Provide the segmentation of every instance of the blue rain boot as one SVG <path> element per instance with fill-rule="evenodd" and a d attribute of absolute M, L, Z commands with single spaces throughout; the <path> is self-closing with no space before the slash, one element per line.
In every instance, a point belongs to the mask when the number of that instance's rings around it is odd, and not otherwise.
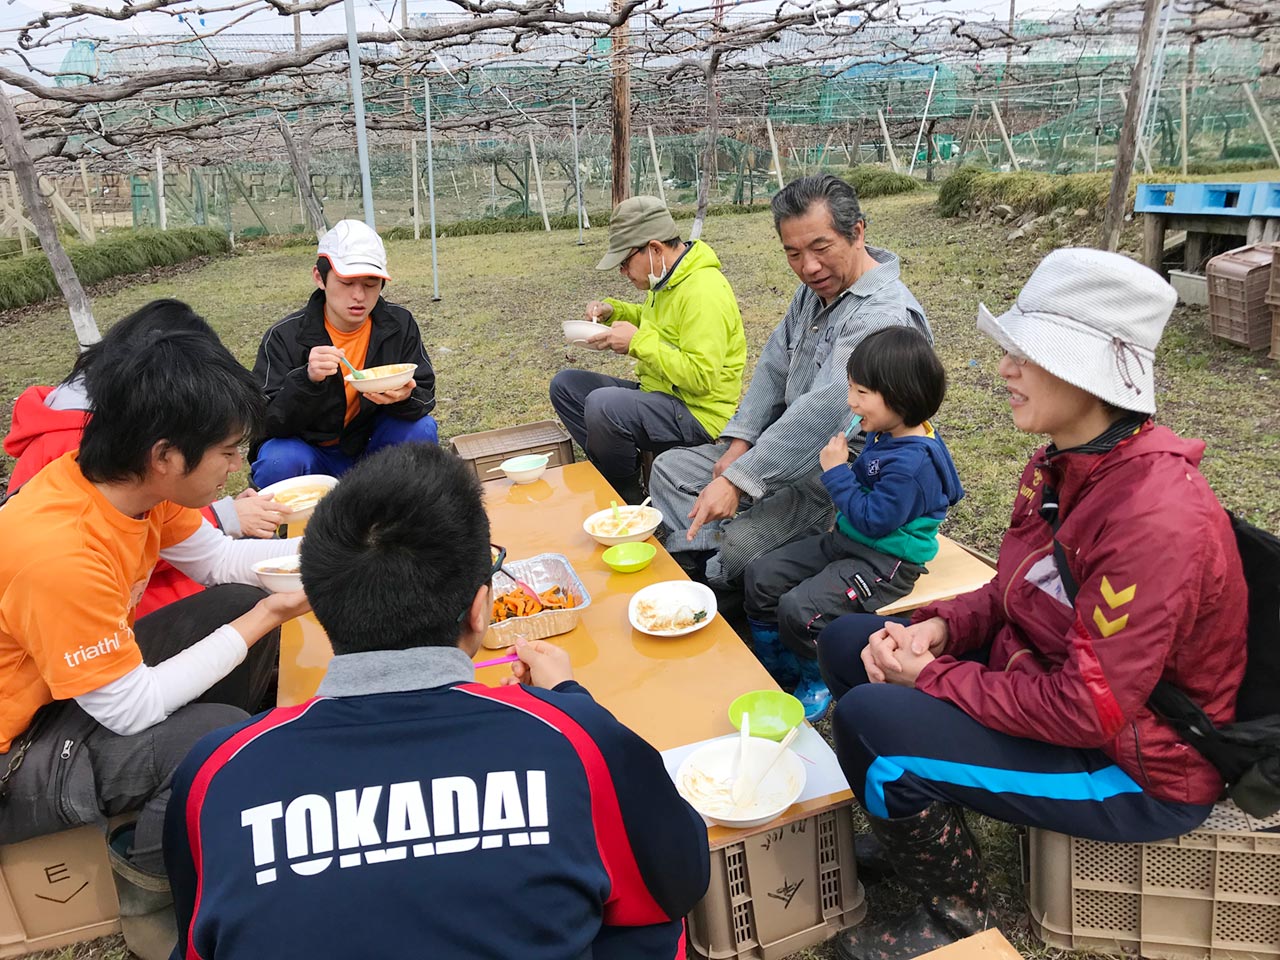
<path fill-rule="evenodd" d="M 794 696 L 804 705 L 805 719 L 812 723 L 821 719 L 827 712 L 832 702 L 832 697 L 821 675 L 818 661 L 813 659 L 794 657 L 799 669 L 800 681 L 794 692 Z"/>
<path fill-rule="evenodd" d="M 795 656 L 780 640 L 777 624 L 748 619 L 755 654 L 757 658 L 781 687 L 788 688 L 794 686 L 800 678 L 800 669 Z"/>

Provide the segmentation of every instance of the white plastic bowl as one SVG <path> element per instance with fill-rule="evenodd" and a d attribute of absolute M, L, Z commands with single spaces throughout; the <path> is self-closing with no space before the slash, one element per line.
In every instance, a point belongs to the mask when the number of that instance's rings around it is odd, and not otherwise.
<path fill-rule="evenodd" d="M 584 320 L 570 320 L 561 322 L 566 343 L 571 344 L 586 345 L 588 341 L 608 331 L 609 326 Z M 599 349 L 597 346 L 590 349 Z"/>
<path fill-rule="evenodd" d="M 534 482 L 546 471 L 549 460 L 549 455 L 530 454 L 511 458 L 502 462 L 499 467 L 508 478 L 517 484 L 526 484 Z"/>
<path fill-rule="evenodd" d="M 599 511 L 589 516 L 583 523 L 583 530 L 598 543 L 607 546 L 630 542 L 638 542 L 648 539 L 663 521 L 663 514 L 653 507 L 643 507 L 643 515 L 636 517 L 636 512 L 639 508 L 631 506 L 619 506 L 618 510 L 624 519 L 634 518 L 629 526 L 630 532 L 625 535 L 614 535 L 594 532 L 594 528 L 599 521 L 612 519 L 612 507 Z"/>
<path fill-rule="evenodd" d="M 262 560 L 255 563 L 252 568 L 265 588 L 274 593 L 295 591 L 303 589 L 298 556 L 294 554 Z M 284 573 L 272 571 L 292 566 L 293 572 Z"/>
<path fill-rule="evenodd" d="M 686 757 L 677 771 L 675 782 L 678 791 L 699 813 L 718 824 L 739 829 L 764 825 L 780 816 L 798 799 L 806 783 L 804 764 L 788 747 L 755 791 L 752 801 L 736 811 L 730 795 L 735 776 L 738 772 L 739 737 L 731 736 L 708 743 Z M 773 760 L 780 747 L 779 743 L 761 738 L 748 737 L 745 774 L 755 777 Z"/>
<path fill-rule="evenodd" d="M 380 366 L 359 371 L 367 376 L 358 380 L 350 372 L 343 379 L 361 393 L 382 392 L 399 388 L 413 379 L 416 368 L 415 363 L 401 363 Z"/>
<path fill-rule="evenodd" d="M 338 484 L 338 478 L 325 475 L 304 475 L 279 481 L 261 489 L 259 494 L 275 496 L 323 489 L 324 493 L 313 499 L 319 499 Z M 299 509 L 293 509 L 285 518 L 285 522 L 293 523 L 308 519 L 312 514 L 316 505 L 313 501 Z M 282 505 L 290 505 L 282 501 Z"/>

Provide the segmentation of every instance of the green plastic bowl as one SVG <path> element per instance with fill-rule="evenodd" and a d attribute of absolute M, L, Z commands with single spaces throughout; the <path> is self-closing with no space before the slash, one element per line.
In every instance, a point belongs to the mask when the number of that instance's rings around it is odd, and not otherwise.
<path fill-rule="evenodd" d="M 735 699 L 729 707 L 729 719 L 736 730 L 741 728 L 743 713 L 750 713 L 750 735 L 780 742 L 791 729 L 799 725 L 804 719 L 804 707 L 796 697 L 779 690 L 760 690 L 746 693 Z"/>
<path fill-rule="evenodd" d="M 656 546 L 646 542 L 633 542 L 618 544 L 609 548 L 602 553 L 602 558 L 607 565 L 617 572 L 624 573 L 638 572 L 648 566 L 656 554 Z"/>

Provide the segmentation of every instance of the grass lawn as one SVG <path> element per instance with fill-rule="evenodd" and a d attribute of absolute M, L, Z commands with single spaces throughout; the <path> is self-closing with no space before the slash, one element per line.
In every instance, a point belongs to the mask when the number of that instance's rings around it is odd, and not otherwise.
<path fill-rule="evenodd" d="M 599 295 L 637 296 L 614 272 L 598 274 L 593 268 L 605 242 L 598 228 L 580 248 L 574 232 L 443 238 L 440 242 L 442 301 L 431 303 L 430 244 L 409 241 L 389 243 L 393 298 L 415 312 L 436 369 L 442 437 L 553 417 L 546 390 L 551 375 L 569 363 L 629 376 L 630 360 L 578 351 L 567 361 L 558 322 L 580 316 L 584 302 Z M 901 255 L 904 278 L 927 310 L 952 384 L 939 418 L 967 492 L 943 528 L 948 535 L 994 554 L 1006 524 L 1020 468 L 1039 441 L 1012 428 L 996 367 L 1000 350 L 975 331 L 976 304 L 981 300 L 997 313 L 1008 306 L 1040 257 L 1055 245 L 1094 242 L 1094 234 L 1005 243 L 1006 228 L 937 218 L 929 192 L 867 201 L 870 240 Z M 1159 420 L 1185 436 L 1203 437 L 1209 445 L 1202 468 L 1225 505 L 1273 532 L 1280 529 L 1280 365 L 1208 337 L 1206 309 L 1179 307 L 1168 327 L 1157 360 Z M 251 365 L 263 329 L 301 304 L 309 293 L 311 256 L 305 249 L 259 252 L 243 249 L 241 254 L 153 282 L 143 282 L 97 299 L 94 307 L 102 327 L 156 297 L 180 297 L 204 313 L 240 360 Z M 797 285 L 783 257 L 766 213 L 710 221 L 704 237 L 719 253 L 742 308 L 750 348 L 749 371 Z M 0 318 L 0 394 L 6 415 L 14 397 L 29 384 L 58 382 L 71 366 L 75 344 L 65 310 L 59 303 Z M 1025 937 L 1013 830 L 998 824 L 981 825 L 1007 933 L 1026 953 L 1048 953 Z M 119 960 L 126 955 L 116 942 L 108 941 L 48 956 Z M 895 902 L 891 887 L 872 894 L 872 911 Z"/>

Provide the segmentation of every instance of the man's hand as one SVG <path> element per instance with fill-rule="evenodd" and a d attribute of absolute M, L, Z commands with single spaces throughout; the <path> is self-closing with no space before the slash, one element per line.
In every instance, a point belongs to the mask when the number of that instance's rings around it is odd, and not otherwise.
<path fill-rule="evenodd" d="M 819 454 L 819 460 L 823 470 L 827 471 L 848 461 L 849 449 L 847 439 L 841 434 L 835 434 Z"/>
<path fill-rule="evenodd" d="M 512 676 L 504 678 L 500 683 L 505 686 L 519 683 L 549 690 L 561 683 L 574 679 L 568 653 L 560 647 L 542 640 L 527 641 L 517 636 L 514 652 L 521 658 L 512 664 Z"/>
<path fill-rule="evenodd" d="M 318 383 L 340 372 L 341 368 L 340 363 L 341 359 L 345 359 L 345 353 L 341 350 L 330 345 L 320 345 L 312 348 L 308 356 L 307 375 L 312 382 Z"/>
<path fill-rule="evenodd" d="M 392 390 L 365 393 L 361 394 L 376 404 L 383 405 L 396 403 L 408 398 L 416 387 L 416 380 L 412 379 L 405 384 Z"/>
<path fill-rule="evenodd" d="M 751 448 L 751 444 L 745 440 L 735 437 L 731 442 L 727 450 L 717 461 L 713 468 L 712 475 L 714 480 L 720 478 L 724 471 Z"/>
<path fill-rule="evenodd" d="M 244 536 L 264 539 L 273 537 L 277 529 L 291 511 L 283 505 L 276 502 L 271 495 L 264 496 L 251 489 L 246 489 L 234 500 L 234 505 L 241 529 Z"/>
<path fill-rule="evenodd" d="M 613 308 L 611 304 L 603 301 L 591 301 L 586 305 L 585 312 L 585 319 L 592 322 L 607 320 L 613 315 Z"/>
<path fill-rule="evenodd" d="M 274 619 L 277 626 L 304 614 L 311 610 L 311 605 L 303 590 L 269 594 L 256 605 Z"/>
<path fill-rule="evenodd" d="M 729 479 L 722 476 L 714 480 L 703 489 L 687 516 L 692 521 L 687 532 L 687 540 L 692 541 L 704 524 L 733 517 L 737 512 L 742 493 Z"/>
<path fill-rule="evenodd" d="M 625 321 L 618 321 L 608 327 L 604 327 L 600 333 L 593 336 L 587 340 L 587 346 L 596 349 L 609 349 L 619 354 L 627 354 L 631 342 L 638 329 L 635 325 Z"/>

